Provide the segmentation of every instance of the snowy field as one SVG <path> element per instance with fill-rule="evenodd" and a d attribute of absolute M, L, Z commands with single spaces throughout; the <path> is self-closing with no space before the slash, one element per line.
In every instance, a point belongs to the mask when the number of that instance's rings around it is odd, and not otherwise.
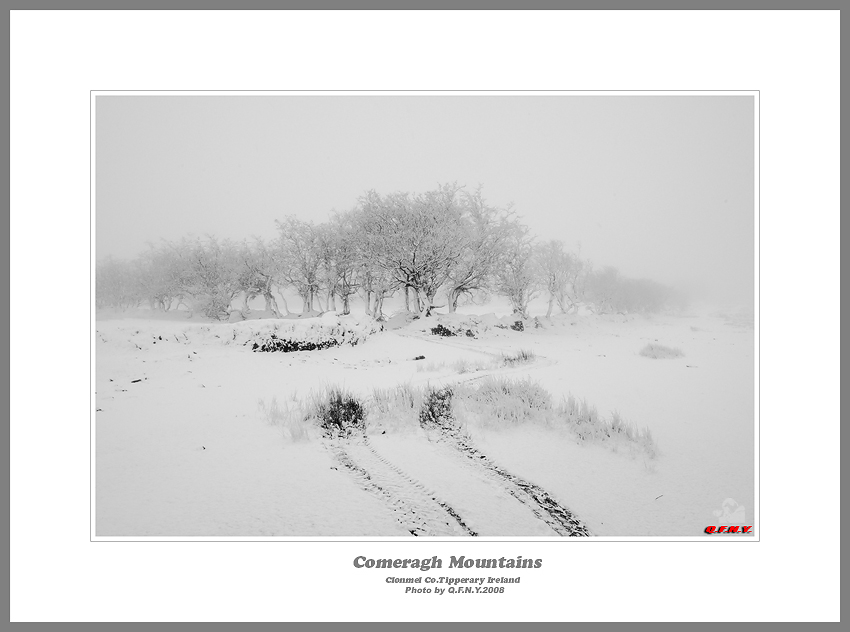
<path fill-rule="evenodd" d="M 719 314 L 675 316 L 555 316 L 526 322 L 522 332 L 510 328 L 507 307 L 498 303 L 425 319 L 391 318 L 382 331 L 355 303 L 352 316 L 210 323 L 178 313 L 99 314 L 96 321 L 95 504 L 96 536 L 534 536 L 700 536 L 727 498 L 735 500 L 752 523 L 754 502 L 754 334 L 752 318 Z M 503 419 L 501 409 L 472 408 L 455 399 L 457 432 L 419 422 L 422 394 L 448 385 L 473 396 L 483 384 L 536 384 L 551 396 L 551 409 Z M 654 450 L 631 440 L 582 440 L 556 410 L 571 396 L 596 408 L 601 418 L 610 420 L 615 411 L 626 424 L 650 431 Z M 331 438 L 305 416 L 322 393 L 337 386 L 364 403 L 367 413 L 365 434 Z M 292 333 L 315 343 L 316 350 L 264 353 L 253 345 Z M 379 411 L 381 396 L 399 392 L 420 393 L 412 409 Z M 650 344 L 682 350 L 679 357 L 655 358 L 639 353 Z M 440 323 L 462 335 L 446 337 L 430 333 Z M 521 351 L 530 352 L 526 362 L 505 362 Z M 329 340 L 343 340 L 343 345 L 323 348 Z"/>

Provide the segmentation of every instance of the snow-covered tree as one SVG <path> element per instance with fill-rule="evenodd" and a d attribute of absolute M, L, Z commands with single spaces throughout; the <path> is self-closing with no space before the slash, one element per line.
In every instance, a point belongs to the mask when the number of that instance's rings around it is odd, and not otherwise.
<path fill-rule="evenodd" d="M 459 225 L 459 231 L 454 237 L 460 249 L 460 253 L 449 268 L 446 281 L 446 291 L 449 313 L 455 313 L 460 296 L 470 296 L 473 292 L 486 290 L 491 286 L 495 269 L 504 253 L 513 228 L 509 211 L 497 209 L 485 203 L 480 188 L 474 193 L 461 192 L 458 202 L 461 218 Z"/>
<path fill-rule="evenodd" d="M 539 275 L 535 263 L 534 240 L 528 235 L 528 227 L 514 222 L 511 233 L 505 244 L 505 251 L 495 270 L 495 286 L 497 291 L 508 298 L 515 313 L 527 319 L 529 302 L 538 294 L 540 287 Z"/>
<path fill-rule="evenodd" d="M 243 313 L 250 313 L 249 302 L 258 296 L 263 296 L 265 303 L 265 310 L 271 312 L 277 317 L 281 316 L 274 290 L 280 284 L 279 279 L 282 266 L 278 250 L 267 245 L 262 239 L 257 238 L 250 242 L 245 242 L 239 246 L 240 274 L 240 286 L 244 294 Z M 287 316 L 289 312 L 285 299 L 281 296 Z"/>
<path fill-rule="evenodd" d="M 132 264 L 128 261 L 116 259 L 111 256 L 97 262 L 95 273 L 95 300 L 97 308 L 110 307 L 125 309 L 138 304 L 139 298 L 133 272 Z"/>
<path fill-rule="evenodd" d="M 535 252 L 536 264 L 541 283 L 549 295 L 546 317 L 551 317 L 553 307 L 556 301 L 564 312 L 563 306 L 566 301 L 566 296 L 569 285 L 569 273 L 573 263 L 571 254 L 565 251 L 563 243 L 557 240 L 551 240 L 537 245 Z"/>
<path fill-rule="evenodd" d="M 284 283 L 294 287 L 303 301 L 303 312 L 308 313 L 314 310 L 314 304 L 317 299 L 320 288 L 321 247 L 319 231 L 313 223 L 304 221 L 291 215 L 281 221 L 277 221 L 279 234 L 278 245 L 279 256 L 282 263 L 280 274 Z"/>
<path fill-rule="evenodd" d="M 618 270 L 612 266 L 607 266 L 601 269 L 593 271 L 588 275 L 586 293 L 591 309 L 597 313 L 609 313 L 616 310 L 618 297 L 621 290 L 622 279 Z"/>
<path fill-rule="evenodd" d="M 358 277 L 357 272 L 362 254 L 361 235 L 354 211 L 344 214 L 334 213 L 329 222 L 319 227 L 319 242 L 321 262 L 321 276 L 328 295 L 328 310 L 336 310 L 335 297 L 342 299 L 342 312 L 346 314 L 350 313 L 350 297 L 356 293 L 358 288 Z"/>
<path fill-rule="evenodd" d="M 442 186 L 432 191 L 413 196 L 407 193 L 398 193 L 381 196 L 374 191 L 367 192 L 360 200 L 361 218 L 366 256 L 391 276 L 407 293 L 407 288 L 413 288 L 416 312 L 424 308 L 426 316 L 430 315 L 436 293 L 446 281 L 450 270 L 462 255 L 463 241 L 457 238 L 461 233 L 461 214 L 455 202 L 459 187 L 452 184 Z M 425 303 L 420 307 L 420 299 Z"/>
<path fill-rule="evenodd" d="M 188 252 L 181 252 L 180 245 L 165 241 L 157 246 L 152 245 L 133 262 L 133 277 L 138 301 L 147 301 L 151 309 L 160 309 L 167 311 L 177 302 L 176 307 L 180 305 L 187 294 L 187 287 L 190 271 Z"/>
<path fill-rule="evenodd" d="M 189 240 L 185 239 L 175 246 L 177 252 L 186 265 L 184 277 L 181 282 L 182 288 L 192 299 L 192 309 L 200 311 L 207 317 L 222 320 L 230 316 L 233 299 L 243 290 L 240 276 L 241 264 L 237 246 L 229 240 L 220 241 L 212 236 L 202 239 Z"/>

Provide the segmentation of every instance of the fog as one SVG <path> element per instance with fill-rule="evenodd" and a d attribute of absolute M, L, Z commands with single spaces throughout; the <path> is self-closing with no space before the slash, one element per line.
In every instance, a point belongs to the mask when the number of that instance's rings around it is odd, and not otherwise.
<path fill-rule="evenodd" d="M 235 96 L 99 96 L 96 102 L 96 256 L 132 257 L 159 240 L 210 234 L 223 238 L 274 237 L 276 220 L 290 215 L 322 222 L 332 210 L 349 210 L 365 190 L 425 192 L 440 183 L 457 182 L 472 189 L 480 185 L 489 204 L 513 207 L 539 239 L 558 239 L 598 266 L 612 265 L 628 276 L 648 278 L 691 291 L 692 297 L 720 303 L 752 304 L 754 255 L 754 99 L 741 96 Z"/>

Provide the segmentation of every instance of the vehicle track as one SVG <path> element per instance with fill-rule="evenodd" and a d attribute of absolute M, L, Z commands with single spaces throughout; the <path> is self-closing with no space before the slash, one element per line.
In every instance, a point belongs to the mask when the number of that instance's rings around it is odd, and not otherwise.
<path fill-rule="evenodd" d="M 378 496 L 390 505 L 399 523 L 414 536 L 477 536 L 455 510 L 430 490 L 378 453 L 365 435 L 346 440 L 344 446 L 341 439 L 330 439 L 326 443 L 335 460 L 348 470 L 365 490 Z M 507 471 L 475 447 L 470 438 L 463 435 L 450 417 L 435 420 L 434 425 L 439 432 L 439 442 L 445 445 L 455 454 L 461 455 L 473 464 L 478 473 L 493 481 L 559 535 L 571 537 L 585 537 L 593 535 L 584 523 L 543 488 Z M 490 351 L 478 346 L 452 340 L 432 340 L 428 337 L 397 333 L 401 336 L 420 339 L 424 342 L 461 348 L 500 358 L 503 351 Z M 497 371 L 485 371 L 460 380 L 454 379 L 453 384 L 478 380 Z M 533 367 L 523 366 L 510 369 L 501 369 L 498 374 L 524 372 Z M 538 369 L 541 360 L 546 367 L 557 364 L 556 360 L 538 357 Z"/>
<path fill-rule="evenodd" d="M 324 443 L 334 459 L 351 474 L 364 490 L 378 497 L 389 505 L 397 521 L 414 536 L 478 536 L 476 532 L 469 528 L 457 512 L 432 491 L 390 462 L 376 451 L 365 436 L 346 439 L 327 439 Z"/>
<path fill-rule="evenodd" d="M 500 466 L 474 446 L 471 440 L 463 435 L 451 419 L 440 419 L 436 423 L 442 442 L 466 457 L 488 476 L 492 478 L 514 498 L 529 509 L 539 519 L 543 521 L 559 535 L 573 537 L 583 537 L 593 535 L 588 527 L 567 508 L 562 505 L 543 488 L 509 472 Z"/>
<path fill-rule="evenodd" d="M 447 384 L 458 384 L 472 382 L 496 375 L 500 376 L 521 373 L 526 373 L 553 366 L 558 364 L 558 360 L 553 359 L 543 356 L 537 355 L 534 362 L 513 367 L 497 367 L 489 369 L 482 369 L 463 377 L 457 377 L 462 374 L 454 374 L 445 378 L 426 378 L 425 381 Z M 456 341 L 454 339 L 424 335 L 417 335 L 395 331 L 396 335 L 419 340 L 423 342 L 440 346 L 447 346 L 471 351 L 497 359 L 504 357 L 504 350 L 500 350 L 494 347 L 484 347 Z"/>

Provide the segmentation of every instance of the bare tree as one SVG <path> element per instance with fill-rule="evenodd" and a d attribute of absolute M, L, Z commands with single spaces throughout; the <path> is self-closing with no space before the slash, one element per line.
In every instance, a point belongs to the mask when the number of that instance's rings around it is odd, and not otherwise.
<path fill-rule="evenodd" d="M 364 239 L 364 247 L 370 260 L 388 273 L 405 292 L 413 288 L 416 312 L 424 308 L 426 316 L 430 315 L 437 292 L 447 280 L 449 272 L 461 256 L 463 243 L 457 239 L 460 229 L 460 213 L 455 201 L 459 187 L 455 184 L 441 186 L 433 191 L 414 196 L 404 193 L 395 193 L 383 197 L 371 190 L 360 198 L 361 217 Z M 424 305 L 420 307 L 420 298 Z"/>
<path fill-rule="evenodd" d="M 294 287 L 303 300 L 303 313 L 308 313 L 314 310 L 314 302 L 318 297 L 320 286 L 321 249 L 319 233 L 313 223 L 300 220 L 293 216 L 289 216 L 282 221 L 277 221 L 279 233 L 278 248 L 282 263 L 280 275 L 285 283 Z"/>
<path fill-rule="evenodd" d="M 239 283 L 244 294 L 243 311 L 246 315 L 250 312 L 249 302 L 258 296 L 263 296 L 265 303 L 265 310 L 272 312 L 277 318 L 281 315 L 274 292 L 275 286 L 279 284 L 278 279 L 282 265 L 278 250 L 269 247 L 259 238 L 255 238 L 252 243 L 245 242 L 239 247 L 240 270 Z M 281 298 L 288 316 L 289 312 L 285 299 Z"/>
<path fill-rule="evenodd" d="M 504 253 L 495 269 L 495 285 L 498 292 L 508 298 L 515 313 L 527 319 L 529 303 L 539 291 L 540 285 L 538 272 L 535 265 L 534 248 L 534 243 L 528 232 L 528 228 L 518 223 L 514 223 L 512 232 L 505 244 L 506 248 Z"/>
<path fill-rule="evenodd" d="M 559 306 L 564 313 L 577 312 L 581 302 L 585 300 L 587 285 L 587 280 L 593 269 L 593 265 L 591 261 L 582 259 L 578 253 L 567 253 L 570 260 L 570 263 L 566 273 L 567 279 L 567 284 L 563 296 L 558 298 Z"/>
<path fill-rule="evenodd" d="M 562 241 L 550 240 L 537 246 L 535 253 L 536 265 L 540 279 L 549 296 L 546 318 L 550 318 L 555 301 L 562 309 L 562 313 L 569 285 L 569 273 L 573 263 L 572 257 L 565 251 Z"/>
<path fill-rule="evenodd" d="M 125 309 L 138 304 L 139 298 L 133 273 L 132 264 L 128 261 L 116 259 L 111 256 L 97 262 L 95 276 L 95 300 L 97 308 L 110 307 Z"/>
<path fill-rule="evenodd" d="M 319 243 L 321 262 L 321 276 L 328 294 L 328 310 L 336 310 L 335 297 L 339 296 L 343 302 L 342 309 L 344 314 L 350 314 L 350 297 L 356 293 L 358 278 L 357 272 L 361 257 L 362 241 L 355 212 L 343 214 L 334 213 L 329 222 L 319 227 Z"/>
<path fill-rule="evenodd" d="M 172 246 L 172 250 L 176 251 L 185 264 L 185 275 L 181 281 L 182 288 L 193 300 L 192 310 L 198 309 L 207 317 L 222 320 L 230 316 L 233 299 L 242 291 L 239 254 L 236 245 L 228 240 L 220 241 L 211 235 L 205 239 L 188 240 L 184 238 L 179 244 Z"/>
<path fill-rule="evenodd" d="M 618 296 L 621 290 L 622 279 L 618 270 L 612 266 L 607 266 L 599 270 L 589 273 L 587 280 L 587 295 L 592 310 L 596 313 L 609 313 L 616 310 L 617 306 Z"/>
<path fill-rule="evenodd" d="M 141 254 L 132 264 L 133 269 L 132 273 L 137 298 L 141 301 L 146 300 L 152 309 L 161 309 L 166 312 L 173 306 L 176 299 L 178 308 L 187 293 L 190 274 L 190 262 L 188 258 L 188 248 L 181 249 L 181 245 L 186 243 L 185 239 L 177 244 L 163 241 L 158 248 L 150 244 L 148 250 Z"/>
<path fill-rule="evenodd" d="M 460 253 L 448 270 L 446 285 L 447 301 L 450 313 L 455 313 L 460 296 L 488 289 L 491 284 L 494 271 L 505 251 L 506 245 L 514 229 L 509 211 L 496 209 L 486 204 L 479 188 L 473 195 L 462 191 L 459 201 L 461 219 L 458 232 L 452 237 L 460 248 Z"/>

